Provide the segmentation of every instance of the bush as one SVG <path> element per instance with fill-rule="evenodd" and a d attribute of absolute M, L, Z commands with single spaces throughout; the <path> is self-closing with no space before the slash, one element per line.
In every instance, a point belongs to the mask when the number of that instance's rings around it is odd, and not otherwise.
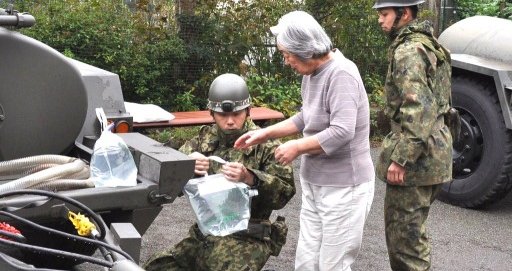
<path fill-rule="evenodd" d="M 239 74 L 247 78 L 256 105 L 269 107 L 281 111 L 288 117 L 297 111 L 300 105 L 300 79 L 292 70 L 284 65 L 282 57 L 275 48 L 275 39 L 268 32 L 270 26 L 276 24 L 281 16 L 290 11 L 299 9 L 310 10 L 331 36 L 336 47 L 357 64 L 363 77 L 377 78 L 385 73 L 386 41 L 376 23 L 375 11 L 371 9 L 372 0 L 356 0 L 357 4 L 328 0 L 310 0 L 301 2 L 292 0 L 225 1 L 221 9 L 216 0 L 195 1 L 193 12 L 174 15 L 174 1 L 160 0 L 148 0 L 128 1 L 112 1 L 96 0 L 24 1 L 20 0 L 15 3 L 17 9 L 28 11 L 36 17 L 36 25 L 22 32 L 42 41 L 70 57 L 118 74 L 120 78 L 125 100 L 142 103 L 154 103 L 170 111 L 179 111 L 204 109 L 210 83 L 217 75 L 227 72 Z M 372 93 L 373 87 L 369 84 L 367 91 Z"/>
<path fill-rule="evenodd" d="M 63 0 L 59 1 L 46 1 L 42 3 L 35 1 L 30 4 L 23 2 L 20 7 L 30 11 L 36 19 L 36 25 L 28 29 L 21 30 L 23 33 L 41 41 L 70 57 L 89 64 L 115 73 L 119 75 L 123 89 L 125 100 L 137 102 L 153 103 L 170 107 L 174 106 L 174 97 L 180 94 L 181 87 L 180 82 L 176 76 L 176 64 L 182 62 L 186 56 L 185 48 L 182 42 L 173 31 L 173 27 L 169 25 L 165 27 L 161 25 L 149 24 L 140 13 L 130 11 L 122 1 L 80 0 Z"/>
<path fill-rule="evenodd" d="M 381 137 L 387 134 L 390 130 L 390 120 L 386 116 L 384 112 L 385 104 L 385 97 L 384 88 L 381 79 L 377 78 L 367 77 L 364 84 L 373 89 L 373 90 L 368 96 L 370 107 L 370 126 L 371 136 L 376 137 Z"/>
<path fill-rule="evenodd" d="M 148 136 L 157 141 L 165 145 L 175 149 L 179 149 L 186 141 L 192 138 L 198 134 L 200 126 L 195 126 L 191 127 L 181 127 L 162 129 L 153 129 L 149 130 Z"/>
<path fill-rule="evenodd" d="M 271 108 L 281 112 L 288 118 L 300 110 L 301 100 L 299 80 L 290 82 L 280 77 L 277 73 L 276 75 L 270 76 L 251 75 L 246 79 L 248 87 L 250 90 L 254 106 L 261 106 Z"/>
<path fill-rule="evenodd" d="M 387 68 L 387 61 L 386 56 L 388 44 L 387 38 L 378 25 L 378 20 L 377 13 L 372 7 L 375 2 L 374 0 L 339 1 L 333 0 L 310 0 L 306 2 L 306 7 L 325 29 L 329 36 L 330 36 L 335 47 L 339 48 L 343 54 L 357 65 L 363 78 L 372 78 L 383 81 Z M 368 93 L 374 92 L 373 85 L 368 85 L 365 81 L 365 86 Z"/>
<path fill-rule="evenodd" d="M 497 16 L 499 9 L 499 4 L 500 0 L 461 0 L 457 2 L 457 14 L 461 19 L 466 18 L 472 16 L 478 15 Z"/>

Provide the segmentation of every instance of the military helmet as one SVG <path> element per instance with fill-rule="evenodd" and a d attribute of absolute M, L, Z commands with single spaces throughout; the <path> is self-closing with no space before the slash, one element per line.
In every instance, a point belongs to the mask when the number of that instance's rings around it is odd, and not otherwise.
<path fill-rule="evenodd" d="M 248 91 L 248 88 L 244 79 L 238 75 L 229 73 L 225 73 L 215 78 L 210 87 L 208 97 L 208 103 L 207 107 L 211 110 L 217 112 L 234 112 L 242 110 L 249 107 L 251 104 L 251 98 Z"/>
<path fill-rule="evenodd" d="M 425 2 L 425 0 L 376 0 L 376 1 L 373 7 L 375 9 L 390 7 L 404 7 L 417 5 L 421 4 Z"/>

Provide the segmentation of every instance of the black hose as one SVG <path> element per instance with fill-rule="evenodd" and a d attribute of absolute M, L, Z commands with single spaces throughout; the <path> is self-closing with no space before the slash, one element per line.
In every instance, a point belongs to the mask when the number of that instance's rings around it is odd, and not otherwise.
<path fill-rule="evenodd" d="M 2 236 L 15 240 L 19 242 L 26 243 L 27 240 L 26 239 L 23 235 L 14 233 L 8 231 L 2 230 L 0 230 L 0 238 L 2 238 Z"/>
<path fill-rule="evenodd" d="M 47 254 L 57 255 L 60 257 L 68 258 L 77 259 L 110 268 L 114 266 L 114 263 L 104 260 L 98 259 L 94 257 L 65 251 L 43 247 L 26 244 L 18 243 L 18 242 L 0 238 L 0 243 L 6 244 L 17 248 L 41 252 Z"/>
<path fill-rule="evenodd" d="M 117 261 L 117 257 L 116 257 L 109 251 L 103 247 L 101 246 L 99 246 L 99 249 L 104 258 L 109 261 L 113 262 Z"/>
<path fill-rule="evenodd" d="M 96 240 L 74 235 L 40 225 L 24 218 L 18 216 L 4 211 L 0 211 L 0 215 L 6 216 L 18 221 L 22 222 L 35 228 L 39 230 L 47 231 L 54 234 L 63 236 L 72 239 L 78 240 L 84 242 L 95 244 L 95 245 L 107 248 L 120 254 L 130 261 L 134 261 L 132 257 L 127 253 L 118 248 L 101 241 Z"/>
<path fill-rule="evenodd" d="M 29 266 L 24 263 L 20 262 L 16 259 L 4 253 L 0 252 L 0 262 L 4 261 L 5 262 L 15 268 L 14 270 L 28 270 L 47 271 L 64 271 L 60 269 L 50 269 L 42 268 L 32 269 L 33 266 Z"/>
<path fill-rule="evenodd" d="M 52 198 L 56 198 L 64 202 L 66 202 L 78 207 L 84 211 L 92 218 L 96 225 L 99 229 L 100 235 L 98 239 L 102 240 L 105 238 L 107 225 L 106 225 L 102 218 L 89 208 L 83 204 L 71 198 L 54 193 L 49 191 L 37 190 L 24 189 L 22 190 L 18 190 L 0 193 L 0 198 L 6 197 L 14 195 L 21 195 L 26 194 L 39 195 L 48 197 Z"/>

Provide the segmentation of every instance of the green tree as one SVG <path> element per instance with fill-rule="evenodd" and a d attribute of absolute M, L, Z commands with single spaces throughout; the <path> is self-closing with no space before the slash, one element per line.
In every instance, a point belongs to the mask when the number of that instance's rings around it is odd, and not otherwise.
<path fill-rule="evenodd" d="M 249 1 L 245 0 L 237 1 L 223 1 L 205 0 L 197 3 L 193 13 L 189 10 L 177 16 L 180 27 L 180 37 L 187 43 L 188 57 L 187 64 L 181 67 L 183 76 L 188 84 L 195 83 L 189 88 L 201 100 L 206 100 L 209 84 L 217 75 L 228 72 L 236 73 L 246 77 L 249 82 L 260 82 L 258 86 L 251 89 L 256 105 L 269 105 L 274 108 L 287 111 L 297 106 L 285 105 L 288 99 L 276 100 L 275 96 L 288 97 L 287 95 L 271 95 L 271 89 L 276 91 L 276 81 L 283 85 L 277 89 L 285 89 L 288 94 L 294 96 L 294 100 L 299 100 L 300 94 L 296 86 L 298 78 L 291 70 L 284 67 L 281 56 L 276 53 L 274 40 L 268 33 L 269 27 L 276 23 L 280 16 L 288 12 L 299 8 L 301 4 L 290 0 L 284 1 L 262 0 Z M 269 85 L 260 85 L 263 83 L 269 83 Z"/>
<path fill-rule="evenodd" d="M 121 1 L 83 0 L 61 0 L 59 1 L 33 1 L 29 5 L 27 1 L 19 1 L 21 6 L 15 6 L 31 12 L 36 19 L 36 25 L 28 29 L 21 30 L 25 34 L 41 41 L 58 50 L 68 56 L 81 61 L 118 74 L 120 78 L 125 99 L 129 101 L 154 103 L 171 107 L 180 105 L 173 105 L 174 97 L 180 94 L 181 87 L 179 79 L 174 71 L 176 64 L 182 62 L 186 54 L 182 41 L 175 34 L 176 29 L 169 21 L 165 10 L 170 8 L 164 5 L 149 5 L 149 1 L 138 1 L 136 10 L 132 11 Z"/>
<path fill-rule="evenodd" d="M 301 9 L 311 12 L 327 30 L 337 48 L 357 64 L 370 91 L 378 88 L 385 72 L 385 54 L 387 42 L 377 25 L 375 11 L 370 8 L 374 0 L 355 0 L 348 3 L 331 0 L 322 1 L 316 0 L 297 1 L 251 0 L 229 1 L 207 0 L 196 1 L 176 0 L 140 0 L 134 1 L 96 0 L 19 1 L 17 7 L 30 12 L 37 18 L 36 26 L 22 31 L 26 34 L 42 41 L 73 58 L 118 74 L 120 78 L 126 101 L 157 103 L 172 111 L 204 108 L 209 85 L 217 75 L 227 72 L 237 73 L 246 77 L 256 104 L 275 108 L 289 115 L 300 107 L 300 76 L 284 65 L 283 59 L 275 47 L 275 39 L 269 32 L 270 26 L 275 25 L 280 17 L 289 11 Z"/>
<path fill-rule="evenodd" d="M 499 17 L 503 18 L 512 19 L 512 1 L 508 0 L 456 0 L 456 7 L 457 13 L 460 19 L 463 19 L 471 16 L 480 15 Z"/>
<path fill-rule="evenodd" d="M 388 41 L 386 37 L 382 32 L 377 22 L 377 13 L 372 7 L 375 1 L 371 0 L 338 1 L 332 0 L 306 0 L 306 7 L 327 31 L 335 46 L 341 50 L 344 55 L 356 63 L 365 82 L 367 92 L 373 92 L 375 87 L 379 88 L 382 84 L 366 84 L 367 81 L 378 82 L 383 82 L 387 66 L 386 56 Z"/>

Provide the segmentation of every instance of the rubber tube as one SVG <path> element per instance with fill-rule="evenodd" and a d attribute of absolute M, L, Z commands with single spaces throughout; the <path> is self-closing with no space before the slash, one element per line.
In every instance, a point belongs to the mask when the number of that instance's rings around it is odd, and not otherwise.
<path fill-rule="evenodd" d="M 66 177 L 69 179 L 86 179 L 90 178 L 90 170 L 88 166 L 87 165 L 79 172 L 75 173 L 68 176 Z"/>
<path fill-rule="evenodd" d="M 94 257 L 76 253 L 55 249 L 33 245 L 21 243 L 13 241 L 6 239 L 0 239 L 0 244 L 21 249 L 33 251 L 37 251 L 38 253 L 45 254 L 55 255 L 62 258 L 68 258 L 76 260 L 77 259 L 110 268 L 114 267 L 114 263 L 104 260 L 99 259 Z"/>
<path fill-rule="evenodd" d="M 78 158 L 59 155 L 40 155 L 38 156 L 34 156 L 16 159 L 13 160 L 0 162 L 0 175 L 11 175 L 20 174 L 29 170 L 33 168 L 47 164 L 57 164 L 57 165 L 69 163 Z"/>
<path fill-rule="evenodd" d="M 24 189 L 52 179 L 57 179 L 62 178 L 66 176 L 80 172 L 85 167 L 85 163 L 77 158 L 71 163 L 56 166 L 56 167 L 49 168 L 41 171 L 4 184 L 0 185 L 0 193 L 15 190 Z"/>
<path fill-rule="evenodd" d="M 87 238 L 64 232 L 44 226 L 35 223 L 29 220 L 5 211 L 0 210 L 0 216 L 5 216 L 17 221 L 36 228 L 37 229 L 66 237 L 69 239 L 74 239 L 104 247 L 121 255 L 126 259 L 133 261 L 133 258 L 126 252 L 119 248 L 100 240 L 105 240 L 107 226 L 101 216 L 95 213 L 89 208 L 81 203 L 71 198 L 50 192 L 35 190 L 19 190 L 6 193 L 0 196 L 1 197 L 8 197 L 13 195 L 28 194 L 45 196 L 58 199 L 62 201 L 73 205 L 84 211 L 95 223 L 100 232 L 100 236 L 94 236 L 93 239 Z"/>
<path fill-rule="evenodd" d="M 88 188 L 94 188 L 95 186 L 94 182 L 90 179 L 81 180 L 75 179 L 57 179 L 59 180 L 54 180 L 43 182 L 26 188 L 29 189 L 37 189 L 49 191 L 57 191 L 70 190 Z"/>

